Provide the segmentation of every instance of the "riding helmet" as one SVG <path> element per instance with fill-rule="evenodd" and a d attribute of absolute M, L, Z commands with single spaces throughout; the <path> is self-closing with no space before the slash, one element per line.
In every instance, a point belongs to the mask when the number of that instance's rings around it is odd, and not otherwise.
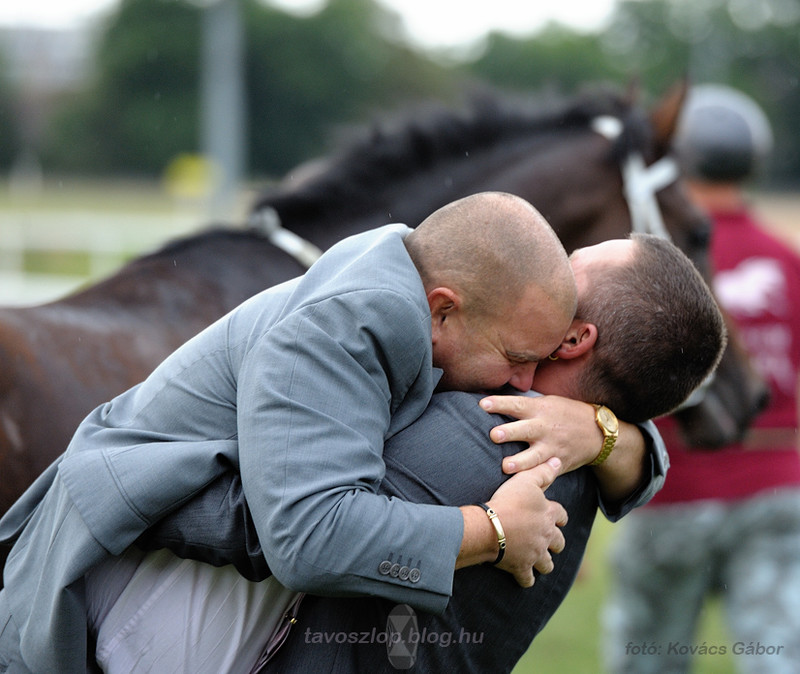
<path fill-rule="evenodd" d="M 765 114 L 757 103 L 744 93 L 726 86 L 714 84 L 706 84 L 692 87 L 681 115 L 674 143 L 674 150 L 686 173 L 691 176 L 715 182 L 740 181 L 750 177 L 760 168 L 772 149 L 773 139 L 770 124 Z"/>

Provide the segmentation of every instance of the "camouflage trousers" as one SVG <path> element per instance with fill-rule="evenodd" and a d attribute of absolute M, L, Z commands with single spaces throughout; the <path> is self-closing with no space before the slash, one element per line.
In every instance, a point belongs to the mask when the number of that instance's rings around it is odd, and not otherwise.
<path fill-rule="evenodd" d="M 607 670 L 614 674 L 676 674 L 689 671 L 693 660 L 729 655 L 739 672 L 757 674 L 797 674 L 800 670 L 800 490 L 782 490 L 735 502 L 704 501 L 636 510 L 624 519 L 611 546 L 610 560 L 613 582 L 603 614 L 604 634 L 603 647 Z M 718 592 L 722 600 L 729 635 L 722 644 L 698 640 L 697 625 L 706 597 Z"/>

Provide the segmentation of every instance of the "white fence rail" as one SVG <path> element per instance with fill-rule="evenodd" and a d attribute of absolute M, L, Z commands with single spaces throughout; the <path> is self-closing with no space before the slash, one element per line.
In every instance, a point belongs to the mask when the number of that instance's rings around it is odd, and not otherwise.
<path fill-rule="evenodd" d="M 205 224 L 193 213 L 139 213 L 87 211 L 47 211 L 5 210 L 0 213 L 0 305 L 21 305 L 50 301 L 89 282 L 95 281 L 112 273 L 130 258 L 157 249 L 169 240 L 187 233 L 200 230 Z M 86 255 L 88 262 L 83 274 L 63 273 L 57 270 L 52 273 L 32 273 L 26 261 L 33 253 Z"/>

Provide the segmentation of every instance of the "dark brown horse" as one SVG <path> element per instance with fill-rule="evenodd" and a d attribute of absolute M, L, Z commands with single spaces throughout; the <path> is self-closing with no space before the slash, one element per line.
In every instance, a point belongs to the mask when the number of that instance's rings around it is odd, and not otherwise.
<path fill-rule="evenodd" d="M 288 176 L 278 188 L 257 203 L 252 214 L 258 226 L 279 223 L 322 249 L 347 235 L 396 220 L 414 226 L 435 209 L 452 200 L 482 190 L 502 190 L 518 194 L 537 206 L 557 231 L 568 250 L 626 234 L 631 230 L 631 210 L 652 221 L 662 220 L 676 243 L 706 272 L 709 223 L 690 205 L 667 165 L 661 176 L 649 171 L 667 151 L 685 90 L 678 88 L 648 113 L 617 92 L 605 91 L 550 106 L 547 110 L 488 97 L 461 111 L 441 110 L 420 115 L 393 126 L 378 127 L 339 154 Z M 302 264 L 272 244 L 255 223 L 250 229 L 203 232 L 133 262 L 109 279 L 49 305 L 0 309 L 0 513 L 4 512 L 28 484 L 65 448 L 76 424 L 93 408 L 144 378 L 163 357 L 205 326 L 255 292 L 303 272 Z M 727 442 L 743 429 L 757 408 L 762 389 L 739 356 L 728 355 L 703 402 L 682 414 L 686 434 L 705 446 Z"/>

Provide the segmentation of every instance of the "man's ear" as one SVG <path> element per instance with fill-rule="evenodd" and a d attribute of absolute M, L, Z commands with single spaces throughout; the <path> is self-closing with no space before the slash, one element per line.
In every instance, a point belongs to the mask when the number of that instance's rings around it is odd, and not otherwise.
<path fill-rule="evenodd" d="M 596 342 L 598 334 L 597 328 L 594 324 L 578 319 L 574 319 L 565 337 L 560 346 L 553 354 L 559 358 L 566 360 L 577 358 L 586 354 L 593 348 Z"/>
<path fill-rule="evenodd" d="M 446 319 L 452 314 L 458 310 L 461 304 L 461 299 L 457 293 L 451 289 L 446 287 L 437 287 L 427 293 L 427 298 L 431 313 L 433 343 L 435 344 L 445 326 Z"/>

